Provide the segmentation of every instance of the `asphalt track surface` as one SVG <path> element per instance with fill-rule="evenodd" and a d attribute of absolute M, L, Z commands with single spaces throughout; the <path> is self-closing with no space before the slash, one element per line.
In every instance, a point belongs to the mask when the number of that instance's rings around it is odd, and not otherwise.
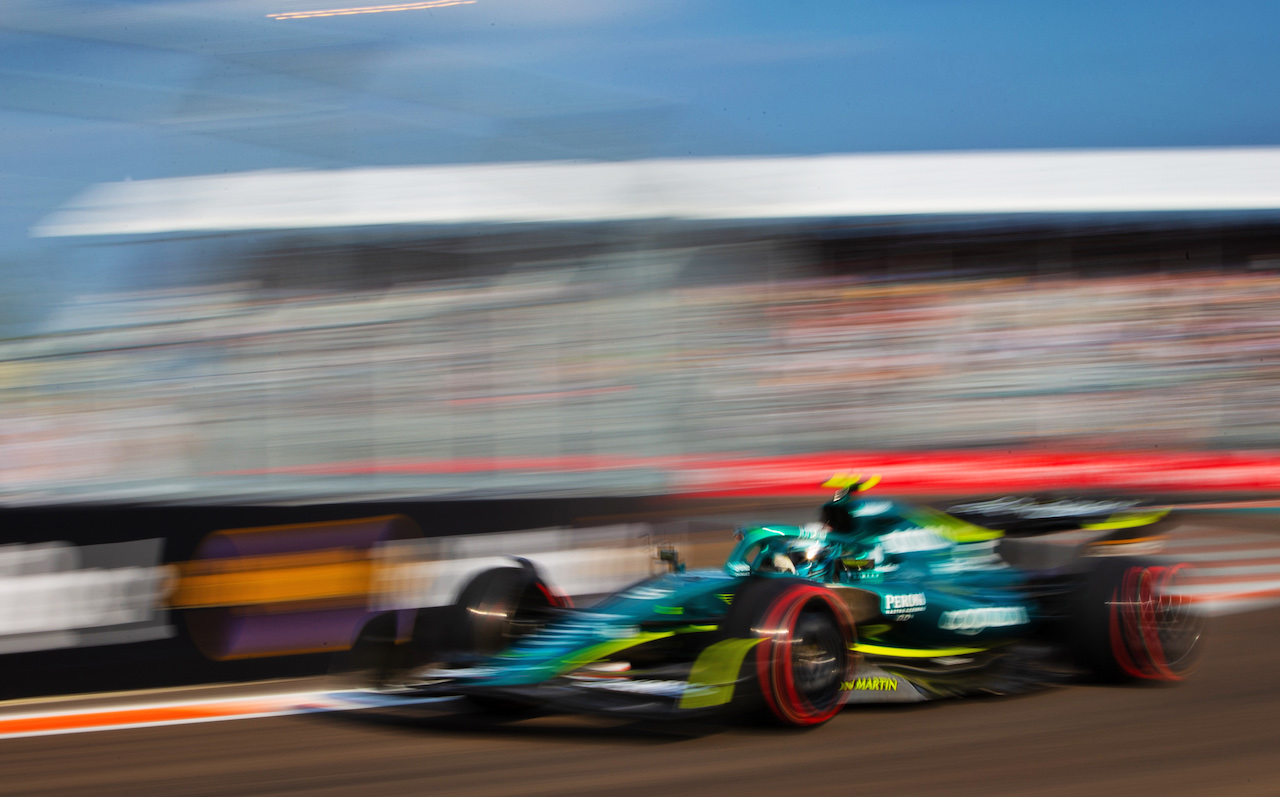
<path fill-rule="evenodd" d="M 1217 617 L 1201 668 L 1187 683 L 1174 687 L 1071 686 L 1018 697 L 957 700 L 914 706 L 848 709 L 825 727 L 800 732 L 761 727 L 702 728 L 677 725 L 638 725 L 578 717 L 548 717 L 507 722 L 438 705 L 315 714 L 2 740 L 0 744 L 0 795 L 276 795 L 843 794 L 934 794 L 1141 795 L 1280 794 L 1280 608 Z"/>
<path fill-rule="evenodd" d="M 322 795 L 793 794 L 824 793 L 1110 795 L 1122 794 L 1280 794 L 1280 609 L 1221 617 L 1199 673 L 1179 687 L 1073 686 L 1015 698 L 955 700 L 921 706 L 848 709 L 825 727 L 799 732 L 757 727 L 720 729 L 627 724 L 574 717 L 550 717 L 509 723 L 422 706 L 4 740 L 0 745 L 0 793 L 30 795 Z"/>

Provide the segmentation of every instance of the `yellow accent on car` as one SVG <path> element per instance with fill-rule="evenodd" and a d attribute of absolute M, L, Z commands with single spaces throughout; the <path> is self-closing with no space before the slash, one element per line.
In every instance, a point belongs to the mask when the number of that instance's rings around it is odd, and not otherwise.
<path fill-rule="evenodd" d="M 872 475 L 865 480 L 861 480 L 861 474 L 836 473 L 820 486 L 824 488 L 845 489 L 852 489 L 856 491 L 867 491 L 881 482 L 881 475 Z"/>
<path fill-rule="evenodd" d="M 841 685 L 841 691 L 898 691 L 899 685 L 897 678 L 891 677 L 858 678 L 852 681 L 844 681 Z"/>
<path fill-rule="evenodd" d="M 1081 528 L 1091 530 L 1108 530 L 1138 527 L 1153 524 L 1168 515 L 1170 510 L 1166 509 L 1148 512 L 1122 512 L 1111 515 L 1107 520 L 1098 523 L 1082 524 Z"/>
<path fill-rule="evenodd" d="M 962 655 L 982 652 L 990 648 L 966 648 L 962 647 L 930 649 L 905 648 L 863 644 L 850 645 L 850 650 L 860 653 L 881 656 L 890 656 L 902 658 L 929 658 L 933 657 Z"/>
<path fill-rule="evenodd" d="M 761 638 L 734 638 L 717 642 L 705 649 L 697 658 L 691 670 L 687 686 L 679 704 L 680 709 L 703 708 L 727 704 L 731 701 L 736 681 L 746 654 L 756 645 L 765 640 Z"/>
<path fill-rule="evenodd" d="M 599 660 L 626 649 L 650 642 L 684 633 L 697 633 L 717 630 L 717 625 L 688 625 L 666 631 L 637 633 L 631 636 L 608 641 L 581 650 L 563 660 L 556 673 L 562 674 Z"/>
<path fill-rule="evenodd" d="M 850 487 L 858 482 L 860 478 L 860 474 L 835 473 L 828 480 L 821 485 L 824 488 L 842 489 Z"/>
<path fill-rule="evenodd" d="M 915 507 L 903 512 L 908 518 L 922 527 L 935 531 L 952 542 L 959 543 L 982 542 L 998 539 L 1004 536 L 1004 530 L 989 529 L 960 519 L 942 512 L 924 507 Z"/>
<path fill-rule="evenodd" d="M 675 636 L 676 631 L 664 631 L 662 632 L 647 632 L 639 633 L 629 637 L 609 641 L 586 648 L 563 660 L 558 670 L 558 674 L 573 670 L 626 649 L 660 639 Z"/>

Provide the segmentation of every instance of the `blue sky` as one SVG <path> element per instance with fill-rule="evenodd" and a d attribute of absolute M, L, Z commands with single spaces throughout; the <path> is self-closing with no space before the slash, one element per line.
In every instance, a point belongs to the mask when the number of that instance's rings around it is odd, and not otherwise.
<path fill-rule="evenodd" d="M 7 0 L 0 28 L 0 257 L 44 244 L 25 240 L 24 229 L 93 182 L 255 169 L 561 158 L 610 158 L 958 149 L 1280 145 L 1280 4 L 1265 0 L 1209 3 L 1176 1 L 1078 2 L 919 0 L 858 1 L 485 0 L 437 9 L 276 21 L 266 14 L 376 4 L 359 0 L 188 0 L 129 3 L 82 0 Z"/>

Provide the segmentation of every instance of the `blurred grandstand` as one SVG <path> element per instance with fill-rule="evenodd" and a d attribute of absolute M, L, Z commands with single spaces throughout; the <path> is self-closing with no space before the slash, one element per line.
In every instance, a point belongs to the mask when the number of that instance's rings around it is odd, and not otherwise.
<path fill-rule="evenodd" d="M 1190 151 L 964 154 L 278 172 L 96 186 L 45 221 L 41 234 L 73 237 L 83 262 L 119 264 L 45 319 L 38 334 L 0 342 L 0 498 L 12 504 L 79 499 L 188 500 L 305 500 L 312 497 L 616 494 L 659 493 L 671 488 L 663 458 L 716 454 L 780 455 L 819 451 L 965 448 L 1175 450 L 1280 446 L 1280 149 Z"/>

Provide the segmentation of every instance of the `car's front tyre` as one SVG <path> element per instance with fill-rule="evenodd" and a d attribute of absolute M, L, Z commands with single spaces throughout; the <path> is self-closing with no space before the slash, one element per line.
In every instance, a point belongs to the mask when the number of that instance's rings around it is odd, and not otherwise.
<path fill-rule="evenodd" d="M 827 722 L 839 712 L 845 703 L 844 681 L 850 680 L 853 660 L 849 647 L 855 638 L 853 621 L 843 603 L 826 588 L 798 579 L 763 579 L 749 583 L 739 590 L 725 624 L 728 636 L 762 638 L 747 661 L 747 670 L 755 676 L 767 715 L 784 724 L 799 727 L 813 726 Z"/>

